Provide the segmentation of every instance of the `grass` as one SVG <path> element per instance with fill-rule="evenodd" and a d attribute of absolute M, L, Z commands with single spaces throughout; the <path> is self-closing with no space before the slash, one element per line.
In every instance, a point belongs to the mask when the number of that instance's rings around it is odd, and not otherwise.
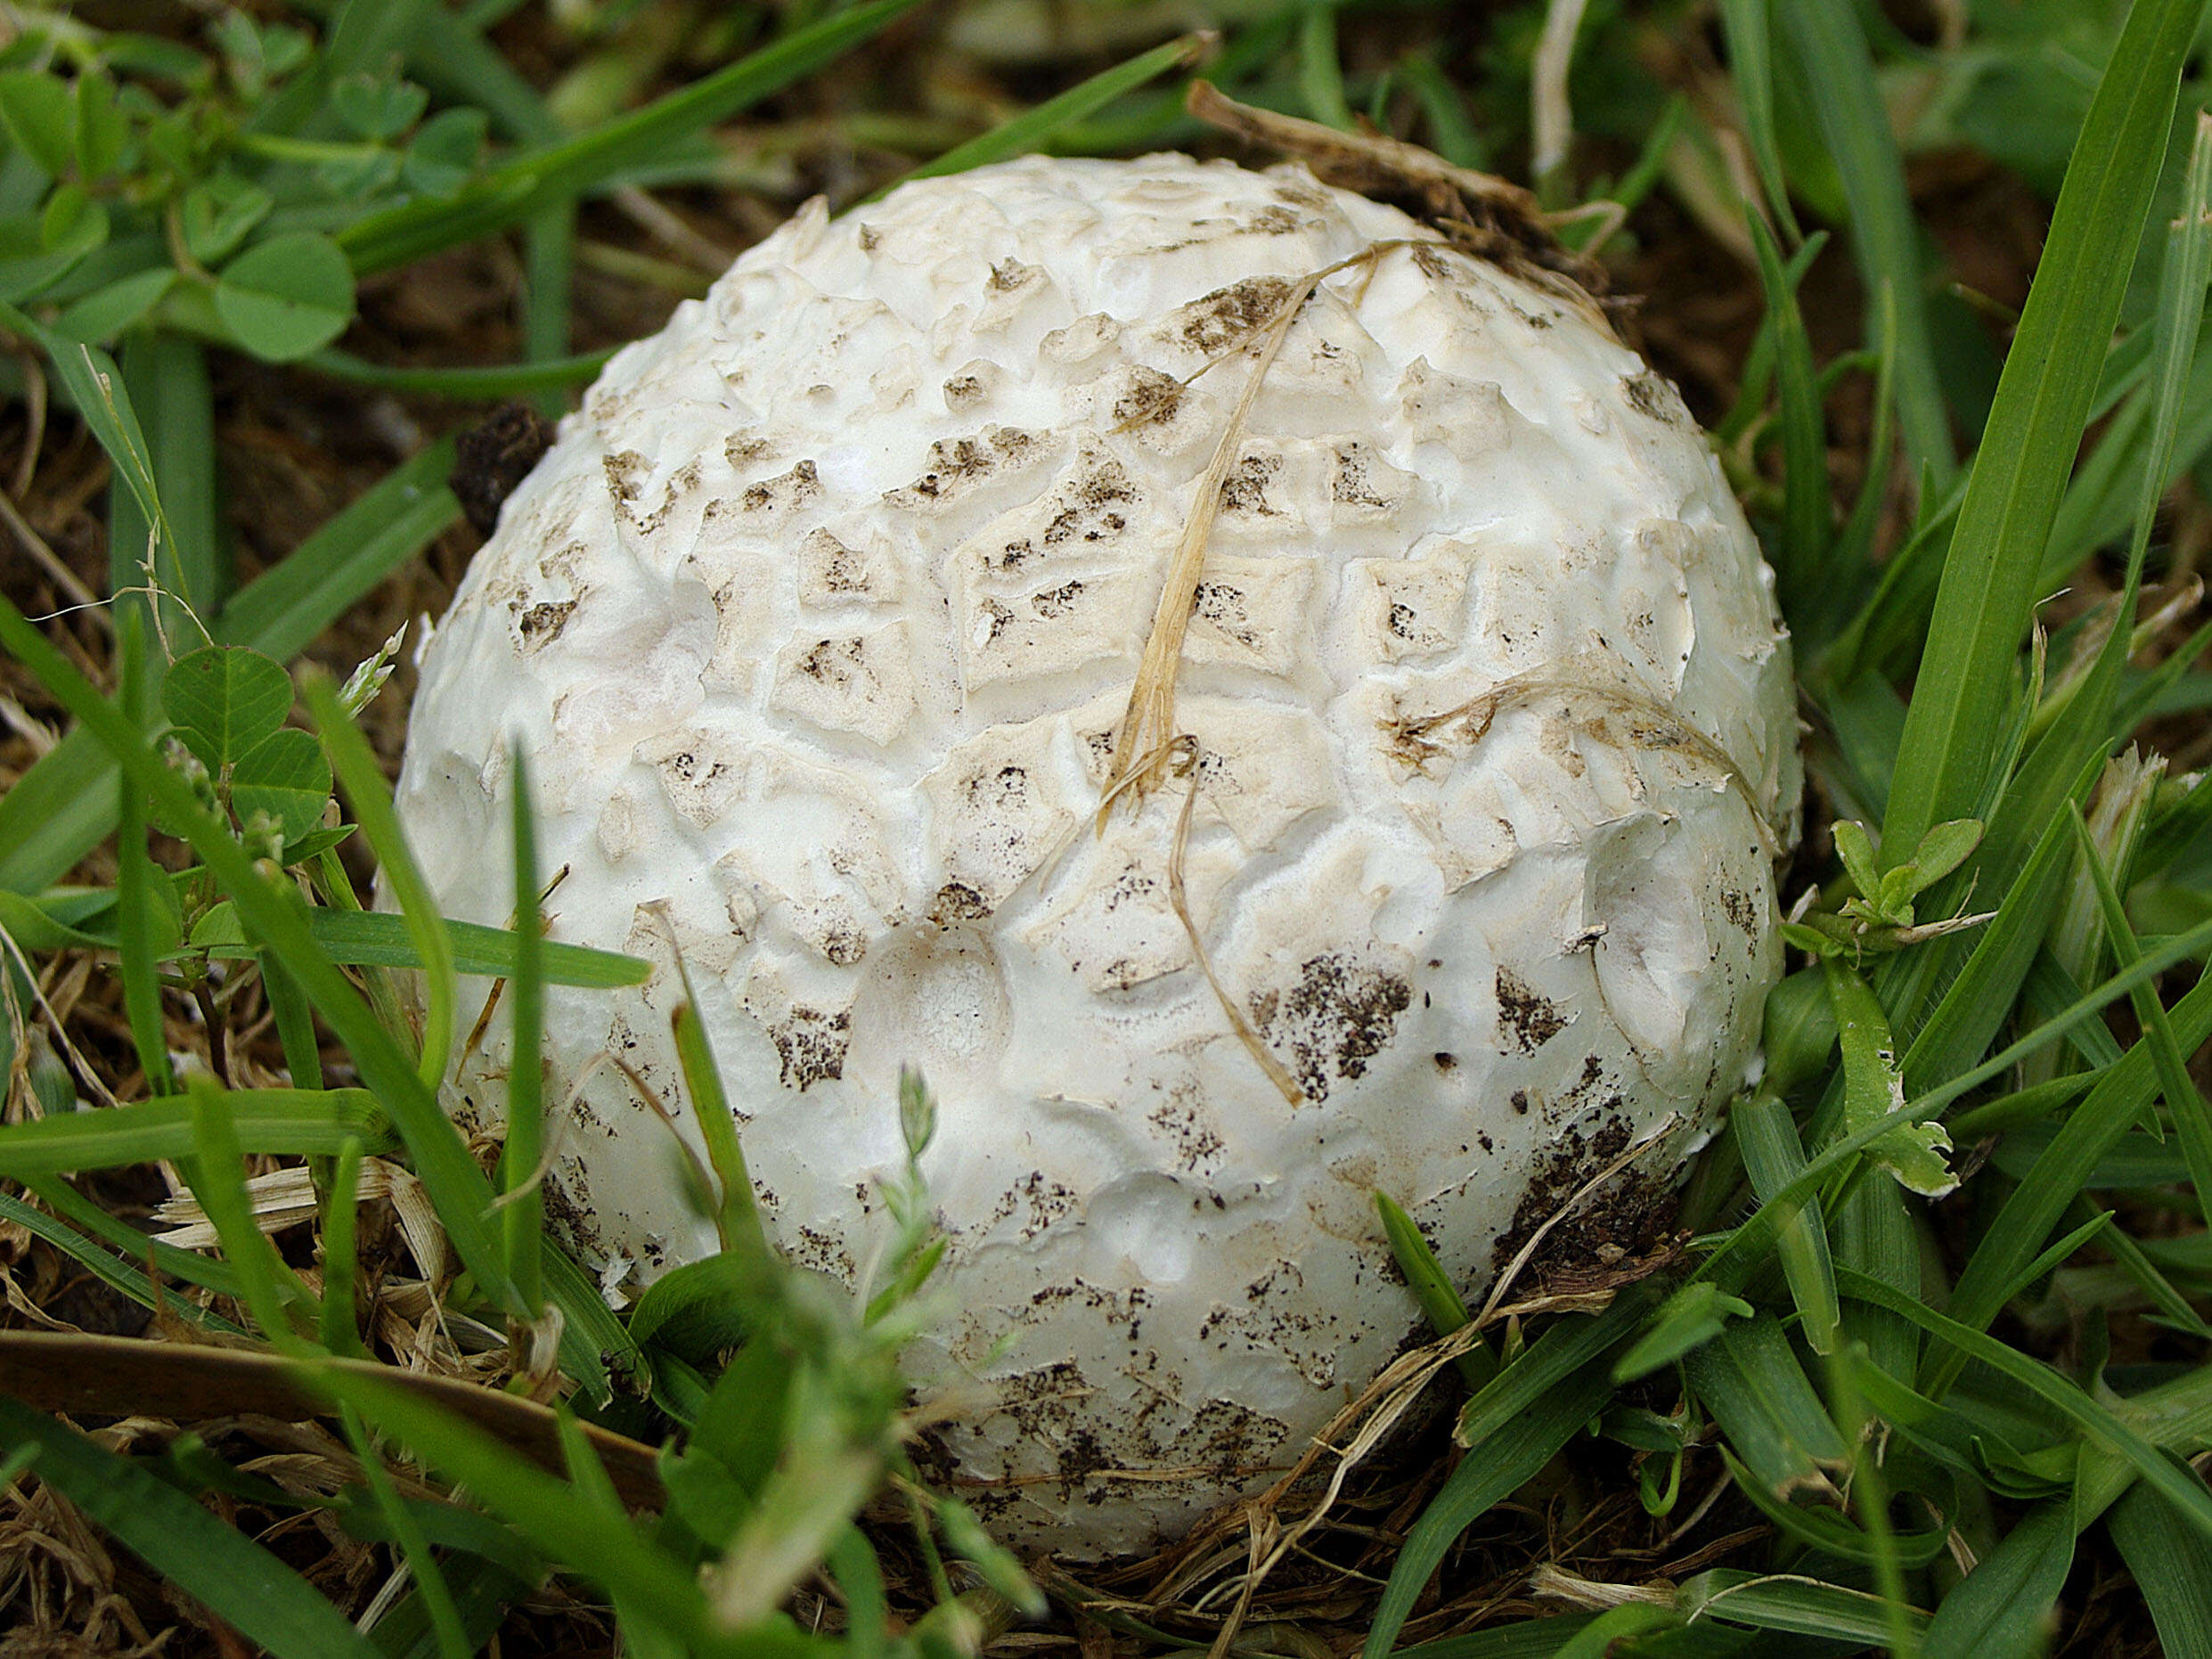
<path fill-rule="evenodd" d="M 7 1324 L 0 1337 L 0 1609 L 87 1651 L 390 1655 L 599 1651 L 924 1656 L 1041 1647 L 1245 1655 L 2212 1653 L 2210 1104 L 2212 793 L 2200 590 L 2212 451 L 2212 156 L 2199 3 L 1955 7 L 1961 30 L 1901 29 L 1888 11 L 1726 0 L 1714 58 L 1679 4 L 1589 5 L 1564 87 L 1530 86 L 1547 10 L 1219 0 L 1210 41 L 1100 8 L 1082 45 L 1016 58 L 1024 4 L 437 6 L 328 1 L 154 40 L 37 17 L 0 55 L 0 321 L 13 340 L 11 497 L 54 544 L 1 581 L 0 842 Z M 1526 158 L 1532 93 L 1572 109 L 1577 139 L 1547 192 L 1634 206 L 1607 256 L 1651 299 L 1630 324 L 1701 407 L 1767 545 L 1798 645 L 1813 791 L 1791 883 L 1792 969 L 1767 1007 L 1767 1064 L 1682 1194 L 1686 1247 L 1594 1289 L 1554 1276 L 1515 1309 L 1475 1313 L 1385 1194 L 1378 1214 L 1441 1342 L 1413 1364 L 1458 1406 L 1429 1437 L 1401 1430 L 1270 1575 L 1232 1515 L 1159 1558 L 1090 1573 L 1013 1559 L 915 1463 L 898 1364 L 937 1252 L 913 1165 L 882 1295 L 857 1308 L 769 1249 L 705 1031 L 687 1001 L 675 1013 L 689 1092 L 715 1132 L 694 1179 L 722 1251 L 664 1276 L 621 1318 L 543 1228 L 543 1082 L 518 1075 L 504 1147 L 471 1144 L 437 1104 L 468 977 L 497 976 L 518 1032 L 537 1028 L 546 985 L 619 985 L 643 965 L 544 941 L 533 822 L 513 816 L 514 924 L 469 928 L 436 914 L 391 813 L 396 694 L 376 695 L 395 622 L 440 603 L 461 553 L 451 437 L 488 397 L 567 396 L 673 299 L 607 278 L 657 207 L 764 229 L 815 176 L 841 199 L 1036 148 L 1115 152 L 1206 142 L 1181 112 L 1179 81 L 1198 52 L 1235 96 L 1342 127 L 1364 117 L 1467 165 Z M 79 1327 L 173 1344 L 174 1363 L 117 1393 L 114 1353 Z M 149 1210 L 187 1195 L 222 1241 L 216 1255 L 156 1238 Z M 466 341 L 425 320 L 486 288 L 504 322 Z M 924 1081 L 898 1103 L 913 1161 L 935 1123 Z M 300 1224 L 265 1233 L 255 1211 L 289 1182 Z M 400 913 L 364 912 L 355 883 L 373 862 Z M 2039 251 L 1960 227 L 2033 222 Z M 273 436 L 313 419 L 324 452 Z"/>

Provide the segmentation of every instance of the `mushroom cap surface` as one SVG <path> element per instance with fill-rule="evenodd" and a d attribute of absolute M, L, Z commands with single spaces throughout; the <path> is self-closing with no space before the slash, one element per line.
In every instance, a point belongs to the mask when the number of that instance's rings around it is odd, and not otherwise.
<path fill-rule="evenodd" d="M 509 745 L 529 756 L 552 938 L 644 955 L 654 977 L 632 991 L 549 991 L 549 1102 L 582 1080 L 548 1185 L 554 1223 L 587 1258 L 637 1282 L 714 1248 L 712 1225 L 686 1205 L 676 1134 L 702 1148 L 667 1028 L 688 967 L 771 1232 L 796 1262 L 864 1289 L 887 1230 L 880 1182 L 904 1168 L 896 1079 L 918 1066 L 941 1102 L 924 1168 L 947 1236 L 943 1316 L 907 1361 L 917 1387 L 968 1402 L 943 1436 L 966 1495 L 1008 1536 L 1089 1557 L 1150 1546 L 1295 1461 L 1317 1429 L 1424 1328 L 1376 1222 L 1377 1189 L 1402 1203 L 1472 1294 L 1594 1173 L 1650 1144 L 1554 1237 L 1586 1252 L 1634 1245 L 1754 1058 L 1762 1000 L 1779 970 L 1772 862 L 1793 835 L 1800 787 L 1790 654 L 1756 542 L 1677 392 L 1572 300 L 1449 247 L 1406 215 L 1309 176 L 1159 155 L 1131 162 L 1028 159 L 906 186 L 834 222 L 811 206 L 611 364 L 515 496 L 424 652 L 397 806 L 445 914 L 499 925 L 509 918 Z M 1098 818 L 1117 735 L 1169 570 L 1269 329 L 1296 282 L 1341 262 L 1287 324 L 1228 455 L 1179 659 L 1173 712 L 1196 764 Z M 496 1123 L 510 1046 L 502 1014 L 450 1085 L 453 1110 Z M 602 1050 L 625 1058 L 675 1126 L 645 1107 Z"/>

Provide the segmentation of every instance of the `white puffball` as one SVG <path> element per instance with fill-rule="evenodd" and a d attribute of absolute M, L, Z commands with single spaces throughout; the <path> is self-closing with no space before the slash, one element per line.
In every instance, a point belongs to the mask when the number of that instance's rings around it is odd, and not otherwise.
<path fill-rule="evenodd" d="M 1771 861 L 1792 834 L 1799 789 L 1789 651 L 1755 542 L 1677 395 L 1575 303 L 1446 246 L 1405 214 L 1310 179 L 1166 155 L 1128 163 L 1034 159 L 907 186 L 833 223 L 813 205 L 609 367 L 505 512 L 427 652 L 398 799 L 405 828 L 448 915 L 506 921 L 508 744 L 531 756 L 554 938 L 649 957 L 642 988 L 549 994 L 551 1101 L 611 1047 L 699 1147 L 667 1030 L 683 953 L 772 1233 L 797 1263 L 857 1284 L 884 1232 L 880 1180 L 902 1169 L 897 1071 L 918 1065 L 943 1102 L 926 1170 L 947 1233 L 946 1318 L 909 1361 L 917 1385 L 976 1402 L 945 1437 L 971 1496 L 1008 1534 L 1087 1555 L 1147 1545 L 1294 1461 L 1315 1430 L 1422 1328 L 1375 1221 L 1377 1189 L 1408 1206 L 1455 1278 L 1474 1290 L 1589 1173 L 1665 1129 L 1604 1201 L 1631 1233 L 1745 1075 L 1777 961 Z M 1171 902 L 1170 860 L 1189 778 L 1096 820 L 1115 740 L 1168 571 L 1269 321 L 1308 274 L 1405 238 L 1319 282 L 1261 384 L 1226 475 L 1180 659 L 1174 726 L 1199 745 L 1183 879 L 1214 991 Z M 560 1126 L 552 1213 L 588 1260 L 634 1257 L 647 1275 L 714 1248 L 711 1227 L 684 1206 L 672 1132 L 603 1065 Z M 509 1055 L 503 1018 L 458 1075 L 454 1109 L 495 1121 Z M 1234 1028 L 1225 998 L 1296 1087 L 1286 1095 Z"/>

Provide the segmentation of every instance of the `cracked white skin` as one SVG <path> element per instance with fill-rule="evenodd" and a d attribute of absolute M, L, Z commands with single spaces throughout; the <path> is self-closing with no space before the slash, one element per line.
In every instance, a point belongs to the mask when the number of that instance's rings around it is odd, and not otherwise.
<path fill-rule="evenodd" d="M 426 654 L 398 804 L 446 913 L 498 924 L 512 909 L 504 850 L 510 740 L 531 755 L 555 938 L 645 954 L 657 974 L 635 992 L 551 992 L 546 1034 L 554 1102 L 603 1047 L 622 1050 L 698 1148 L 669 1038 L 671 936 L 690 966 L 771 1229 L 802 1264 L 864 1279 L 882 1228 L 877 1178 L 898 1170 L 897 1068 L 920 1066 L 943 1103 L 926 1169 L 950 1239 L 940 1335 L 911 1354 L 911 1376 L 975 1406 L 948 1438 L 967 1491 L 1009 1534 L 1084 1556 L 1147 1546 L 1270 1475 L 1418 1328 L 1374 1217 L 1375 1188 L 1408 1205 L 1457 1279 L 1479 1291 L 1502 1247 L 1625 1143 L 1676 1124 L 1638 1168 L 1665 1181 L 1751 1064 L 1761 998 L 1777 971 L 1770 859 L 1792 833 L 1799 790 L 1789 653 L 1753 539 L 1673 389 L 1560 299 L 1457 253 L 1392 249 L 1326 280 L 1293 325 L 1253 407 L 1212 535 L 1180 674 L 1176 723 L 1204 748 L 1185 874 L 1212 968 L 1308 1099 L 1292 1106 L 1236 1037 L 1168 900 L 1167 858 L 1186 781 L 1090 830 L 1137 659 L 1194 496 L 1282 285 L 1420 226 L 1304 175 L 1156 157 L 1133 163 L 1028 160 L 907 187 L 833 224 L 811 207 L 608 369 L 503 515 Z M 671 1132 L 602 1066 L 560 1136 L 555 1211 L 590 1257 L 630 1254 L 650 1274 L 714 1246 L 683 1199 Z M 456 1086 L 455 1110 L 495 1119 L 508 1054 L 503 1016 Z"/>

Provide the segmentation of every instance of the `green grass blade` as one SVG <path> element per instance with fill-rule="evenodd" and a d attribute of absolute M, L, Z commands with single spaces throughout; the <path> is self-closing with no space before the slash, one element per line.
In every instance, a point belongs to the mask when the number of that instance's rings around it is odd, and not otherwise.
<path fill-rule="evenodd" d="M 2035 1659 L 2047 1649 L 2050 1615 L 2073 1561 L 2076 1533 L 2069 1501 L 2052 1501 L 2040 1505 L 2011 1530 L 1997 1549 L 1985 1556 L 1962 1584 L 1946 1596 L 1926 1633 L 1930 1654 L 1971 1655 L 1977 1659 Z"/>
<path fill-rule="evenodd" d="M 2136 1484 L 2111 1508 L 2107 1520 L 2108 1531 L 2151 1611 L 2165 1659 L 2212 1659 L 2212 1542 L 2201 1532 L 2182 1524 L 2170 1501 L 2147 1486 Z"/>
<path fill-rule="evenodd" d="M 296 365 L 350 383 L 467 401 L 490 401 L 549 391 L 561 391 L 592 380 L 614 353 L 608 349 L 513 364 L 413 367 L 375 364 L 334 349 L 311 355 Z"/>
<path fill-rule="evenodd" d="M 318 908 L 306 912 L 310 933 L 334 962 L 348 966 L 421 968 L 424 960 L 404 918 L 380 911 Z M 640 959 L 592 948 L 547 942 L 540 945 L 541 968 L 548 984 L 603 989 L 643 983 L 651 967 Z M 464 977 L 506 977 L 515 972 L 518 939 L 514 931 L 446 919 L 455 972 Z M 216 958 L 241 959 L 254 955 L 233 910 L 216 907 L 193 928 L 193 942 Z"/>
<path fill-rule="evenodd" d="M 511 1045 L 506 1091 L 506 1137 L 498 1168 L 502 1205 L 502 1224 L 510 1276 L 526 1307 L 535 1311 L 543 1305 L 541 1262 L 543 1207 L 538 1167 L 543 1143 L 542 1046 L 544 998 L 540 899 L 533 799 L 526 756 L 518 749 L 512 756 L 513 799 L 511 829 L 516 928 L 515 961 L 507 999 L 511 1025 Z"/>
<path fill-rule="evenodd" d="M 297 1087 L 319 1091 L 323 1085 L 320 1050 L 310 1007 L 297 984 L 277 959 L 265 955 L 257 959 L 265 997 L 276 1028 L 290 1078 Z"/>
<path fill-rule="evenodd" d="M 1339 52 L 1335 6 L 1309 5 L 1299 18 L 1298 45 L 1298 82 L 1308 118 L 1347 133 L 1357 129 L 1346 96 Z"/>
<path fill-rule="evenodd" d="M 228 1336 L 243 1337 L 248 1334 L 233 1321 L 173 1297 L 163 1299 L 151 1279 L 130 1262 L 118 1257 L 65 1223 L 6 1193 L 0 1193 L 0 1218 L 13 1222 L 48 1243 L 113 1289 L 143 1308 L 164 1306 L 192 1322 Z M 23 1183 L 59 1210 L 51 1193 L 65 1194 L 124 1234 L 130 1230 L 110 1220 L 60 1181 L 48 1181 L 45 1191 L 35 1180 Z M 200 1262 L 198 1265 L 234 1289 L 234 1280 L 222 1263 Z M 157 1256 L 170 1246 L 156 1246 L 147 1253 Z"/>
<path fill-rule="evenodd" d="M 1893 1628 L 1881 1597 L 1797 1574 L 1759 1574 L 1737 1569 L 1711 1569 L 1682 1584 L 1682 1604 L 1696 1616 L 1721 1620 L 1758 1629 L 1878 1646 L 1890 1639 Z M 1905 1609 L 1906 1628 L 1916 1636 L 1924 1636 L 1929 1616 L 1916 1608 Z"/>
<path fill-rule="evenodd" d="M 1849 1451 L 1804 1372 L 1777 1320 L 1762 1312 L 1752 1320 L 1732 1322 L 1711 1340 L 1683 1358 L 1684 1376 L 1705 1410 L 1722 1426 L 1729 1443 L 1766 1492 L 1783 1499 L 1800 1490 L 1829 1491 L 1828 1473 L 1849 1465 Z"/>
<path fill-rule="evenodd" d="M 355 1289 L 358 1270 L 355 1249 L 357 1234 L 359 1172 L 366 1148 L 360 1137 L 349 1136 L 341 1145 L 332 1164 L 323 1206 L 319 1243 L 323 1287 L 319 1330 L 320 1343 L 327 1352 L 342 1357 L 366 1358 L 359 1336 Z"/>
<path fill-rule="evenodd" d="M 223 1091 L 203 1075 L 194 1075 L 187 1085 L 195 1155 L 181 1167 L 221 1242 L 224 1257 L 238 1276 L 245 1302 L 265 1339 L 287 1351 L 305 1346 L 292 1327 L 287 1304 L 307 1297 L 304 1287 L 276 1255 L 273 1246 L 256 1224 L 242 1166 L 243 1156 Z"/>
<path fill-rule="evenodd" d="M 1428 1321 L 1438 1336 L 1448 1336 L 1469 1324 L 1472 1315 L 1410 1215 L 1387 1194 L 1377 1190 L 1374 1200 L 1393 1256 Z M 1455 1362 L 1470 1390 L 1480 1390 L 1496 1373 L 1498 1363 L 1488 1345 L 1478 1337 L 1473 1345 Z"/>
<path fill-rule="evenodd" d="M 458 1254 L 493 1300 L 516 1312 L 488 1218 L 491 1189 L 430 1091 L 352 986 L 314 942 L 296 889 L 268 883 L 229 830 L 206 813 L 184 780 L 161 760 L 123 712 L 107 700 L 4 597 L 0 597 L 0 646 L 14 654 L 117 758 L 126 776 L 177 826 L 232 900 L 253 936 L 280 955 L 333 1033 L 349 1049 L 363 1079 L 397 1126 Z"/>
<path fill-rule="evenodd" d="M 360 275 L 415 261 L 442 249 L 482 239 L 592 191 L 628 168 L 654 160 L 671 144 L 734 114 L 869 38 L 916 4 L 918 0 L 873 0 L 799 29 L 738 61 L 633 112 L 570 140 L 525 151 L 447 201 L 412 203 L 367 216 L 345 229 L 337 238 Z"/>
<path fill-rule="evenodd" d="M 243 1294 L 236 1275 L 225 1263 L 157 1240 L 113 1216 L 57 1176 L 26 1173 L 20 1182 L 51 1211 L 90 1238 L 97 1239 L 131 1259 L 143 1262 L 179 1280 L 233 1297 Z"/>
<path fill-rule="evenodd" d="M 2173 1118 L 2201 1213 L 2212 1205 L 2212 1111 L 2188 1071 L 2188 1058 L 2177 1042 L 2169 1019 L 2154 985 L 2138 985 L 2131 994 L 2132 1006 L 2144 1032 L 2160 1087 Z M 2141 948 L 2110 873 L 2077 810 L 2069 818 L 2081 859 L 2096 889 L 2115 964 L 2125 969 L 2141 960 Z"/>
<path fill-rule="evenodd" d="M 1792 242 L 1802 240 L 1792 207 L 1775 126 L 1770 0 L 1720 0 L 1732 83 L 1742 111 L 1745 139 L 1770 211 Z"/>
<path fill-rule="evenodd" d="M 169 1095 L 141 1102 L 0 1126 L 0 1173 L 11 1177 L 118 1167 L 193 1156 L 192 1099 L 186 1095 Z M 243 1151 L 271 1155 L 332 1156 L 356 1137 L 381 1148 L 390 1140 L 385 1122 L 368 1091 L 355 1088 L 317 1092 L 290 1089 L 237 1091 L 226 1097 L 232 1106 L 236 1138 Z"/>
<path fill-rule="evenodd" d="M 435 1095 L 451 1062 L 456 1015 L 457 977 L 451 936 L 399 828 L 388 784 L 368 743 L 340 705 L 327 676 L 315 673 L 304 676 L 303 695 L 334 772 L 352 805 L 355 819 L 377 857 L 383 879 L 396 898 L 410 939 L 420 960 L 425 981 L 425 1008 L 418 1069 L 425 1091 Z"/>
<path fill-rule="evenodd" d="M 906 174 L 900 182 L 950 175 L 1038 151 L 1060 129 L 1093 114 L 1115 100 L 1161 75 L 1197 61 L 1210 39 L 1204 35 L 1185 35 L 1093 77 Z"/>
<path fill-rule="evenodd" d="M 1897 398 L 1901 423 L 1914 466 L 1927 473 L 1940 494 L 1958 471 L 1949 421 L 1936 374 L 1918 246 L 1902 165 L 1856 8 L 1846 4 L 1798 4 L 1786 0 L 1780 7 L 1783 34 L 1803 72 L 1825 148 L 1834 159 L 1850 209 L 1854 250 L 1869 301 L 1868 334 L 1879 331 L 1881 298 L 1886 288 L 1894 297 L 1897 318 Z"/>
<path fill-rule="evenodd" d="M 1778 589 L 1786 617 L 1808 630 L 1835 589 L 1833 580 L 1824 568 L 1832 520 L 1824 427 L 1809 340 L 1795 294 L 1785 276 L 1779 252 L 1763 220 L 1752 214 L 1748 222 L 1759 261 L 1775 347 L 1784 478 L 1783 524 L 1779 545 L 1775 548 Z"/>
<path fill-rule="evenodd" d="M 2132 8 L 2074 151 L 2037 273 L 2012 347 L 1942 576 L 1929 636 L 1944 645 L 1924 663 L 1909 712 L 1883 838 L 1891 858 L 1903 856 L 1935 821 L 1973 814 L 2007 717 L 2018 646 L 2028 624 L 2045 540 L 2097 384 L 2130 269 L 2113 249 L 2134 247 L 2150 202 L 2176 99 L 2179 74 L 2203 6 L 2195 0 L 2144 0 Z M 1844 15 L 1835 7 L 1791 7 L 1792 19 Z"/>
<path fill-rule="evenodd" d="M 679 961 L 686 997 L 672 1014 L 672 1030 L 683 1077 L 720 1190 L 714 1217 L 722 1248 L 735 1255 L 747 1277 L 766 1272 L 773 1254 L 758 1212 L 757 1200 L 736 1130 L 736 1116 L 730 1105 L 686 970 Z"/>
<path fill-rule="evenodd" d="M 378 1651 L 335 1607 L 290 1567 L 184 1493 L 135 1462 L 103 1450 L 74 1429 L 12 1401 L 0 1399 L 0 1445 L 12 1450 L 36 1443 L 35 1472 L 170 1582 L 221 1617 L 248 1639 L 286 1659 L 379 1659 Z"/>
<path fill-rule="evenodd" d="M 1818 1203 L 1808 1204 L 1782 1232 L 1778 1247 L 1785 1279 L 1800 1312 L 1807 1339 L 1816 1353 L 1832 1351 L 1841 1318 L 1829 1244 Z M 1804 1169 L 1803 1148 L 1784 1102 L 1764 1089 L 1735 1106 L 1731 1115 L 1746 1173 L 1758 1197 L 1764 1202 Z"/>
<path fill-rule="evenodd" d="M 172 538 L 177 593 L 202 620 L 213 616 L 231 592 L 233 573 L 218 503 L 212 389 L 204 347 L 195 340 L 164 331 L 135 336 L 126 346 L 122 364 L 143 429 L 159 499 Z"/>
<path fill-rule="evenodd" d="M 127 786 L 118 787 L 117 902 L 120 968 L 128 1026 L 148 1088 L 158 1094 L 174 1091 L 157 964 L 166 944 L 160 933 L 175 934 L 174 918 L 167 929 L 157 929 L 152 889 L 162 878 L 152 863 L 147 846 L 148 826 L 143 797 Z M 121 706 L 143 723 L 150 712 L 143 612 L 130 607 L 118 618 Z"/>

